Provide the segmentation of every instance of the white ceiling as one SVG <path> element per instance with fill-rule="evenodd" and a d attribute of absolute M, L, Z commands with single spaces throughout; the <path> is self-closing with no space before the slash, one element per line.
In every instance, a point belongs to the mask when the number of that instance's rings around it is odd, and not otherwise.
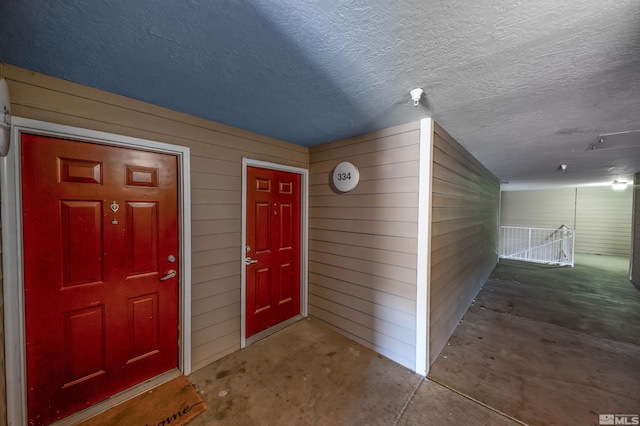
<path fill-rule="evenodd" d="M 308 146 L 431 116 L 505 183 L 504 190 L 602 184 L 629 179 L 640 170 L 640 147 L 585 151 L 599 134 L 640 129 L 640 0 L 407 0 L 395 2 L 384 0 L 216 0 L 163 0 L 72 2 L 57 0 L 3 0 L 0 4 L 0 60 L 20 66 Z M 419 86 L 425 91 L 421 106 L 413 108 L 408 91 Z M 560 164 L 567 164 L 567 172 L 558 171 Z"/>
<path fill-rule="evenodd" d="M 475 156 L 503 181 L 510 181 L 504 189 L 521 189 L 552 186 L 570 186 L 610 182 L 616 179 L 629 181 L 633 173 L 640 170 L 640 148 L 585 151 L 599 134 L 640 129 L 640 1 L 550 1 L 546 2 L 496 2 L 493 12 L 482 17 L 484 30 L 479 31 L 470 17 L 453 26 L 460 35 L 453 40 L 454 46 L 465 46 L 473 52 L 437 83 L 447 89 L 432 94 L 434 117 L 469 149 Z M 560 164 L 568 164 L 566 173 L 558 171 Z M 428 94 L 430 82 L 425 82 Z"/>

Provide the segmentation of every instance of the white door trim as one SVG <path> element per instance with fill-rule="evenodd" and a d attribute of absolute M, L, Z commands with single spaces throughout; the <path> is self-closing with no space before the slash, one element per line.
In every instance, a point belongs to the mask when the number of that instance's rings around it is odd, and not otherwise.
<path fill-rule="evenodd" d="M 23 132 L 109 145 L 134 148 L 175 155 L 178 157 L 178 162 L 180 182 L 178 182 L 180 227 L 180 281 L 179 370 L 187 376 L 191 371 L 191 210 L 190 187 L 190 149 L 186 147 L 108 133 L 17 117 L 12 117 L 11 147 L 7 156 L 0 158 L 0 186 L 2 237 L 2 262 L 4 309 L 7 412 L 8 425 L 19 425 L 26 424 L 26 377 L 24 305 L 23 256 L 21 193 L 20 139 Z"/>
<path fill-rule="evenodd" d="M 246 242 L 246 204 L 247 182 L 247 167 L 252 166 L 266 169 L 284 171 L 301 175 L 301 209 L 300 252 L 300 283 L 301 287 L 300 300 L 300 317 L 306 317 L 308 313 L 308 196 L 309 174 L 307 169 L 284 165 L 247 158 L 243 158 L 242 169 L 242 211 L 241 254 L 241 349 L 255 341 L 281 329 L 280 325 L 289 325 L 290 321 L 285 321 L 253 336 L 249 339 L 245 338 L 246 320 L 246 268 L 244 261 L 246 254 L 245 248 Z"/>

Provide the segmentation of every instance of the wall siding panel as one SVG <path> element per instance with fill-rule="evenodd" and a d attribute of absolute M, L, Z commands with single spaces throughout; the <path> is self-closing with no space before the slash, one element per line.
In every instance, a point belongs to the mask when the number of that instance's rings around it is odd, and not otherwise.
<path fill-rule="evenodd" d="M 309 313 L 343 334 L 411 369 L 415 368 L 415 325 L 419 150 L 419 122 L 417 122 L 310 148 L 310 242 Z M 341 161 L 350 161 L 358 167 L 360 172 L 360 184 L 353 191 L 343 194 L 335 193 L 329 186 L 330 172 Z"/>
<path fill-rule="evenodd" d="M 575 222 L 576 188 L 566 188 L 565 189 L 514 191 L 504 191 L 502 195 L 500 225 L 505 226 L 531 227 L 556 229 L 564 224 L 575 230 Z"/>
<path fill-rule="evenodd" d="M 640 286 L 640 172 L 634 176 L 633 199 L 633 207 L 632 220 L 633 224 L 632 231 L 632 249 L 631 258 L 630 279 L 636 286 Z"/>
<path fill-rule="evenodd" d="M 0 424 L 6 424 L 7 409 L 6 404 L 7 398 L 6 391 L 5 348 L 4 315 L 4 300 L 2 295 L 4 294 L 3 283 L 2 258 L 2 246 L 1 242 L 2 240 L 0 237 Z M 2 230 L 2 225 L 0 222 L 0 233 Z M 2 66 L 0 63 L 0 70 Z"/>
<path fill-rule="evenodd" d="M 501 226 L 535 227 L 556 229 L 565 224 L 576 230 L 575 252 L 580 253 L 623 256 L 628 256 L 630 252 L 633 191 L 628 188 L 623 191 L 615 191 L 609 186 L 587 187 L 551 190 L 506 191 L 502 193 L 501 218 Z"/>
<path fill-rule="evenodd" d="M 629 187 L 622 191 L 617 191 L 608 186 L 604 187 L 579 188 L 577 192 L 576 237 L 575 248 L 576 252 L 593 254 L 623 256 L 629 256 L 631 247 L 631 229 L 633 190 Z"/>
<path fill-rule="evenodd" d="M 7 78 L 12 100 L 12 113 L 16 116 L 186 146 L 191 149 L 192 217 L 193 282 L 192 295 L 192 369 L 196 370 L 240 348 L 240 304 L 241 188 L 242 158 L 247 155 L 254 159 L 299 167 L 308 168 L 309 151 L 305 148 L 138 101 L 8 65 L 2 64 L 2 77 Z"/>
<path fill-rule="evenodd" d="M 430 285 L 429 289 L 430 307 L 430 361 L 434 362 L 478 292 L 497 263 L 497 239 L 500 190 L 499 181 L 438 125 L 434 124 L 433 172 L 432 181 L 432 204 Z"/>

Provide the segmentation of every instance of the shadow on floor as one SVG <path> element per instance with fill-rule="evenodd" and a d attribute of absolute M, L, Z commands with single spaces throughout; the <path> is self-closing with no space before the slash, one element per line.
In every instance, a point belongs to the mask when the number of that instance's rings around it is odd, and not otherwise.
<path fill-rule="evenodd" d="M 599 413 L 640 414 L 640 294 L 627 279 L 628 260 L 614 257 L 580 255 L 576 260 L 576 268 L 543 266 L 511 261 L 501 261 L 456 330 L 447 347 L 433 365 L 429 375 L 431 379 L 529 424 L 542 425 L 576 424 L 581 425 L 599 424 Z"/>
<path fill-rule="evenodd" d="M 638 413 L 640 389 L 640 295 L 615 265 L 606 260 L 580 257 L 575 268 L 557 268 L 514 262 L 501 262 L 483 288 L 426 379 L 333 331 L 314 318 L 303 320 L 245 349 L 234 353 L 192 374 L 191 378 L 210 408 L 189 425 L 509 425 L 598 424 L 598 413 Z"/>

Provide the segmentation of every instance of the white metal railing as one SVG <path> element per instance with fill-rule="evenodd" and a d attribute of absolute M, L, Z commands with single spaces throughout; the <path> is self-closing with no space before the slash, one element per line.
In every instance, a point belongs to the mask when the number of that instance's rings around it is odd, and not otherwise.
<path fill-rule="evenodd" d="M 539 263 L 559 265 L 565 266 L 566 265 L 574 266 L 574 255 L 575 231 L 564 225 L 557 229 L 500 226 L 500 258 L 518 260 Z"/>

